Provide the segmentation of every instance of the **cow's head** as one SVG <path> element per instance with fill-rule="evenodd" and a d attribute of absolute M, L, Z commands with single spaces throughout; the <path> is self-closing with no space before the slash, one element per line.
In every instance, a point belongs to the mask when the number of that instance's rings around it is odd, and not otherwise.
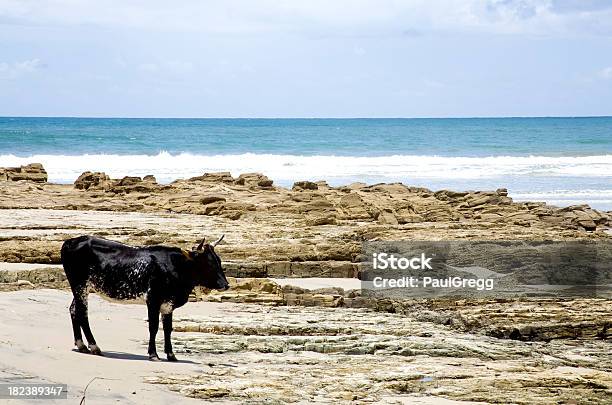
<path fill-rule="evenodd" d="M 229 289 L 229 284 L 227 280 L 222 267 L 221 260 L 213 248 L 224 238 L 223 234 L 218 240 L 210 244 L 205 243 L 205 239 L 191 252 L 191 256 L 196 263 L 196 282 L 197 284 L 210 289 L 225 290 Z"/>

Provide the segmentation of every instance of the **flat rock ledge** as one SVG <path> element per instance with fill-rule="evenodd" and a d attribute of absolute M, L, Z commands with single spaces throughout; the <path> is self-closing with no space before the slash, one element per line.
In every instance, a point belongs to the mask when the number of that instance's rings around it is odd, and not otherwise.
<path fill-rule="evenodd" d="M 398 314 L 420 320 L 448 326 L 454 329 L 466 332 L 483 334 L 497 338 L 527 341 L 549 341 L 557 339 L 590 339 L 607 340 L 612 338 L 612 300 L 595 298 L 480 298 L 460 299 L 456 298 L 416 299 L 394 299 L 363 296 L 360 290 L 345 290 L 338 287 L 310 290 L 290 285 L 281 286 L 269 279 L 238 279 L 230 278 L 230 290 L 223 292 L 216 291 L 196 292 L 191 298 L 197 300 L 220 302 L 255 303 L 270 306 L 293 306 L 339 308 L 363 308 L 379 312 Z M 209 330 L 198 325 L 178 325 L 177 330 L 193 332 L 205 332 Z"/>
<path fill-rule="evenodd" d="M 364 309 L 304 307 L 271 307 L 249 304 L 233 304 L 238 306 L 226 309 L 224 315 L 178 316 L 175 337 L 175 351 L 208 361 L 198 374 L 173 374 L 148 377 L 147 382 L 166 385 L 170 389 L 192 398 L 248 402 L 292 403 L 296 402 L 321 403 L 418 403 L 417 398 L 430 398 L 432 404 L 459 401 L 486 403 L 537 404 L 568 403 L 578 397 L 583 403 L 604 404 L 612 394 L 612 379 L 609 344 L 602 339 L 579 344 L 571 340 L 561 340 L 548 343 L 502 340 L 477 334 L 459 333 L 443 325 L 420 321 L 416 316 L 377 312 Z"/>

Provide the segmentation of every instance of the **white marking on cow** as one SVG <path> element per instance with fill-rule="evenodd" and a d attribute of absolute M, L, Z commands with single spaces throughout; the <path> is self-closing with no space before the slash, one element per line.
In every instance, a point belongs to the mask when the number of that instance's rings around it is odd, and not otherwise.
<path fill-rule="evenodd" d="M 170 302 L 165 302 L 161 304 L 160 310 L 161 314 L 167 315 L 168 314 L 172 313 L 173 309 L 173 304 Z"/>

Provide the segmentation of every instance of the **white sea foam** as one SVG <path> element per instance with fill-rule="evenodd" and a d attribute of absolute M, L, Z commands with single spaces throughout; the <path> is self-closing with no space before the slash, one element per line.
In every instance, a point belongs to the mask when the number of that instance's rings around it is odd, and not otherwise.
<path fill-rule="evenodd" d="M 527 156 L 454 157 L 398 155 L 374 157 L 340 156 L 307 156 L 245 153 L 209 156 L 185 153 L 174 155 L 163 151 L 156 155 L 116 155 L 112 154 L 80 155 L 35 155 L 24 157 L 9 155 L 0 155 L 0 167 L 22 165 L 33 162 L 40 162 L 45 166 L 51 182 L 71 183 L 84 171 L 104 171 L 112 177 L 131 175 L 140 176 L 154 174 L 160 182 L 169 182 L 179 178 L 186 178 L 207 172 L 230 171 L 234 176 L 248 172 L 262 172 L 279 183 L 286 183 L 297 180 L 312 180 L 325 179 L 333 183 L 341 181 L 412 181 L 420 179 L 442 180 L 451 179 L 462 180 L 512 177 L 589 177 L 601 178 L 612 177 L 612 155 L 567 157 Z"/>
<path fill-rule="evenodd" d="M 552 198 L 569 199 L 573 199 L 577 200 L 597 198 L 602 199 L 608 199 L 612 200 L 612 189 L 605 189 L 601 190 L 597 189 L 587 189 L 583 190 L 556 190 L 536 192 L 531 192 L 517 193 L 513 194 L 513 198 L 517 200 L 527 200 L 531 201 L 539 199 L 548 199 Z"/>
<path fill-rule="evenodd" d="M 512 193 L 511 195 L 514 201 L 543 201 L 549 204 L 557 206 L 565 206 L 581 204 L 587 204 L 594 208 L 604 210 L 608 210 L 612 209 L 612 189 L 598 189 L 570 190 L 563 189 L 557 190 L 531 192 L 526 192 Z"/>

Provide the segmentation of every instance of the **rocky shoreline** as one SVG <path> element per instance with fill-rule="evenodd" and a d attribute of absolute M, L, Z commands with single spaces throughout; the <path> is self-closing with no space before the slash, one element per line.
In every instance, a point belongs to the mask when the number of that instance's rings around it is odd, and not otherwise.
<path fill-rule="evenodd" d="M 218 249 L 234 288 L 225 293 L 196 291 L 191 301 L 234 305 L 236 321 L 183 316 L 175 328 L 185 354 L 217 355 L 235 362 L 235 354 L 249 359 L 236 369 L 209 369 L 204 375 L 237 382 L 222 390 L 202 387 L 202 376 L 184 375 L 148 378 L 149 382 L 169 385 L 171 389 L 194 398 L 223 398 L 230 401 L 250 400 L 243 394 L 245 385 L 255 392 L 268 392 L 278 403 L 303 400 L 373 401 L 389 396 L 436 395 L 449 399 L 505 403 L 550 403 L 582 397 L 593 403 L 604 403 L 612 394 L 609 342 L 612 325 L 612 300 L 600 298 L 545 298 L 387 299 L 362 296 L 359 290 L 333 286 L 333 279 L 350 280 L 359 275 L 363 242 L 402 240 L 506 240 L 611 241 L 612 213 L 595 210 L 585 205 L 560 208 L 540 203 L 515 203 L 503 188 L 493 191 L 435 191 L 398 184 L 353 184 L 342 187 L 307 181 L 296 182 L 291 189 L 275 186 L 272 180 L 261 174 L 244 174 L 234 178 L 228 173 L 213 173 L 160 185 L 153 176 L 111 179 L 104 173 L 84 172 L 73 185 L 49 184 L 41 164 L 0 170 L 0 262 L 15 263 L 11 268 L 0 268 L 0 291 L 67 288 L 59 259 L 59 249 L 64 238 L 87 233 L 136 245 L 168 244 L 188 249 L 204 236 L 210 239 L 226 233 L 225 241 Z M 330 370 L 337 372 L 336 389 L 294 394 L 296 387 L 280 383 L 279 363 L 270 362 L 269 353 L 279 353 L 298 370 L 306 370 L 313 385 Z M 391 320 L 411 323 L 392 337 L 382 330 L 370 331 L 367 323 Z M 273 314 L 272 319 L 291 319 L 294 326 L 270 325 L 249 315 L 261 311 Z M 301 288 L 300 278 L 330 279 L 328 288 Z M 362 377 L 329 366 L 340 357 Z M 380 362 L 395 374 L 373 381 L 372 377 Z M 471 341 L 449 350 L 439 339 L 447 342 L 463 340 Z M 281 285 L 269 278 L 297 280 Z M 367 345 L 351 340 L 358 335 L 367 340 Z M 414 369 L 414 379 L 400 370 Z M 323 323 L 315 328 L 307 319 Z M 354 385 L 361 377 L 364 385 L 358 388 Z"/>
<path fill-rule="evenodd" d="M 92 228 L 93 233 L 135 244 L 172 244 L 187 248 L 202 236 L 226 232 L 232 233 L 222 251 L 229 260 L 244 262 L 238 272 L 243 276 L 314 276 L 323 264 L 325 274 L 335 277 L 350 277 L 355 273 L 354 265 L 363 241 L 388 240 L 553 240 L 611 238 L 612 214 L 592 209 L 586 205 L 559 208 L 536 202 L 514 203 L 505 190 L 461 192 L 445 190 L 436 191 L 397 184 L 368 185 L 357 183 L 342 187 L 330 187 L 324 182 L 298 182 L 290 189 L 274 186 L 272 181 L 262 174 L 243 174 L 236 178 L 227 173 L 211 173 L 165 185 L 157 184 L 153 176 L 129 177 L 113 180 L 103 173 L 84 172 L 73 185 L 52 184 L 24 179 L 0 181 L 0 210 L 7 214 L 12 210 L 71 210 L 78 216 L 87 211 L 137 213 L 143 217 L 159 215 L 168 218 L 182 218 L 178 214 L 190 214 L 200 228 L 196 229 L 186 221 L 180 229 L 145 221 L 132 232 L 118 232 L 101 222 L 102 229 Z M 9 223 L 14 235 L 0 239 L 0 262 L 59 263 L 59 246 L 61 238 L 47 237 L 43 245 L 38 238 L 19 235 L 18 229 L 28 228 L 23 219 L 17 223 Z M 61 230 L 63 223 L 54 223 L 53 217 L 62 216 L 51 214 L 47 221 L 43 216 L 30 227 Z M 5 170 L 29 173 L 39 168 L 41 173 L 32 173 L 37 180 L 45 170 L 39 164 Z"/>
<path fill-rule="evenodd" d="M 454 223 L 461 227 L 480 225 L 486 227 L 532 227 L 549 229 L 554 232 L 568 230 L 596 232 L 612 225 L 611 213 L 592 209 L 587 205 L 578 205 L 560 208 L 537 202 L 514 203 L 504 187 L 493 191 L 458 191 L 444 190 L 434 191 L 424 188 L 407 186 L 400 183 L 366 185 L 361 182 L 339 187 L 331 187 L 324 181 L 298 181 L 289 189 L 274 186 L 272 180 L 260 173 L 247 173 L 234 178 L 229 172 L 209 173 L 186 180 L 178 180 L 166 185 L 158 184 L 154 176 L 135 177 L 129 176 L 115 180 L 100 172 L 85 172 L 78 177 L 73 186 L 46 184 L 46 170 L 39 163 L 17 168 L 0 168 L 0 182 L 4 197 L 0 202 L 0 208 L 38 208 L 115 211 L 183 213 L 220 217 L 234 220 L 258 218 L 262 214 L 278 214 L 302 219 L 305 227 L 328 225 L 354 221 L 393 226 L 427 222 L 440 223 Z M 31 182 L 40 183 L 34 188 L 27 185 Z M 9 175 L 3 181 L 2 172 Z M 36 201 L 29 200 L 38 197 Z"/>

